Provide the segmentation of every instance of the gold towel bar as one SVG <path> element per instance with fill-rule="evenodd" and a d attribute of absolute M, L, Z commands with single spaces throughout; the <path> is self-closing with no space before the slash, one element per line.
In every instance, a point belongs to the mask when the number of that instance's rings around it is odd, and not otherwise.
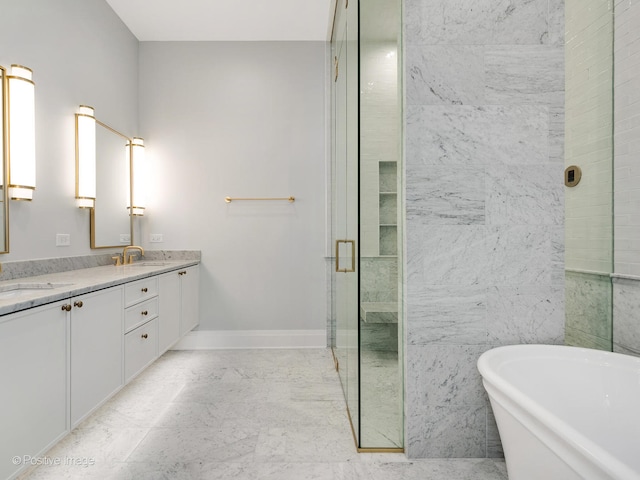
<path fill-rule="evenodd" d="M 292 196 L 284 198 L 285 197 L 275 198 L 233 198 L 228 196 L 224 199 L 226 203 L 230 203 L 233 201 L 243 200 L 264 201 L 285 200 L 291 203 L 295 202 L 295 197 Z"/>

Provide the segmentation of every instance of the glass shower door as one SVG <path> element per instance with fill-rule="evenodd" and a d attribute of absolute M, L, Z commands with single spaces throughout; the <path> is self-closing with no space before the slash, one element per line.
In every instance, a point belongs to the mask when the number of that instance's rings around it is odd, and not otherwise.
<path fill-rule="evenodd" d="M 360 205 L 359 209 L 360 241 L 360 448 L 366 450 L 396 451 L 403 449 L 403 398 L 401 285 L 402 231 L 401 197 L 402 187 L 401 122 L 400 31 L 401 7 L 400 0 L 359 0 L 359 60 L 360 122 L 359 127 L 360 149 Z"/>
<path fill-rule="evenodd" d="M 332 347 L 355 439 L 360 451 L 401 451 L 403 446 L 403 393 L 400 265 L 402 256 L 401 199 L 401 134 L 400 19 L 400 0 L 388 0 L 382 3 L 369 0 L 338 0 L 332 39 L 333 74 L 332 93 L 333 164 L 332 169 L 332 239 L 335 257 L 332 272 Z"/>
<path fill-rule="evenodd" d="M 334 63 L 333 115 L 334 122 L 333 207 L 333 239 L 335 251 L 334 288 L 335 322 L 334 354 L 356 440 L 359 435 L 359 382 L 358 339 L 358 188 L 358 96 L 357 3 L 353 1 L 350 10 L 343 1 L 338 4 L 333 43 Z"/>
<path fill-rule="evenodd" d="M 565 344 L 611 351 L 613 344 L 612 275 L 613 269 L 613 226 L 614 116 L 614 4 L 609 1 L 584 2 L 580 0 L 568 0 L 565 4 L 566 57 L 565 94 L 565 168 L 574 171 L 581 170 L 581 182 L 568 182 L 565 191 L 565 293 L 566 303 Z"/>

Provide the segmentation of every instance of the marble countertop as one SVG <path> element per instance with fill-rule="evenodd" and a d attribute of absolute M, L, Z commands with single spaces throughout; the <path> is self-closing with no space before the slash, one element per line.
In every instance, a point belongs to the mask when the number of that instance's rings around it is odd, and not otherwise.
<path fill-rule="evenodd" d="M 0 281 L 0 316 L 91 292 L 141 279 L 186 267 L 199 264 L 199 260 L 172 260 L 170 261 L 143 261 L 129 265 L 116 267 L 112 265 L 95 267 L 21 278 L 12 280 Z M 16 290 L 20 285 L 23 290 Z"/>

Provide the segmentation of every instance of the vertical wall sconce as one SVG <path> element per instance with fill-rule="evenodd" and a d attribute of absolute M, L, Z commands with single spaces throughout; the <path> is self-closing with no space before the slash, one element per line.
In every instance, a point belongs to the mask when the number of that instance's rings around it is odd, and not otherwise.
<path fill-rule="evenodd" d="M 32 200 L 36 184 L 35 128 L 35 85 L 32 79 L 32 71 L 28 68 L 18 65 L 12 65 L 10 73 L 7 77 L 8 83 L 8 110 L 9 114 L 8 131 L 8 159 L 9 169 L 8 188 L 9 198 L 17 200 Z"/>
<path fill-rule="evenodd" d="M 94 115 L 94 111 L 93 107 L 81 105 L 77 114 L 75 114 L 76 122 L 76 203 L 79 208 L 91 208 L 95 207 L 96 192 L 96 121 Z"/>
<path fill-rule="evenodd" d="M 146 208 L 146 190 L 145 186 L 146 182 L 145 173 L 145 152 L 144 139 L 137 137 L 133 137 L 131 145 L 131 190 L 132 188 L 131 201 L 133 206 L 131 210 L 133 216 L 143 216 Z"/>
<path fill-rule="evenodd" d="M 4 67 L 0 66 L 0 166 L 1 164 L 0 173 L 0 191 L 4 191 L 6 173 L 5 170 L 6 165 L 4 161 L 6 157 L 6 150 L 8 141 L 6 137 L 6 130 L 4 127 L 7 117 L 5 94 L 6 88 L 6 71 Z M 5 194 L 0 194 L 0 202 L 4 202 L 5 198 Z"/>

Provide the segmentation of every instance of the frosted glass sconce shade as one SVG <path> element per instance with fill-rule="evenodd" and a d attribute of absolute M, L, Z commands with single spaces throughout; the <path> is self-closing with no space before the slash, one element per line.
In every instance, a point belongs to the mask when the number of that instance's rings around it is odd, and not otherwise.
<path fill-rule="evenodd" d="M 76 202 L 78 207 L 83 208 L 93 208 L 95 205 L 96 193 L 96 121 L 94 115 L 94 108 L 87 106 L 81 106 L 75 116 L 76 120 Z"/>
<path fill-rule="evenodd" d="M 133 137 L 131 145 L 131 186 L 132 190 L 131 199 L 133 207 L 131 208 L 133 216 L 140 216 L 144 215 L 146 204 L 146 179 L 145 174 L 146 165 L 144 139 L 137 137 Z"/>
<path fill-rule="evenodd" d="M 9 115 L 8 130 L 9 190 L 9 198 L 19 200 L 32 200 L 36 184 L 35 124 L 35 85 L 32 79 L 32 71 L 24 66 L 12 65 L 11 72 L 7 77 L 8 83 L 8 105 Z"/>
<path fill-rule="evenodd" d="M 5 137 L 5 131 L 4 124 L 6 119 L 5 117 L 6 113 L 5 108 L 5 89 L 6 71 L 4 67 L 0 66 L 0 165 L 3 165 L 0 169 L 0 190 L 4 189 L 5 181 L 5 175 L 4 160 L 6 157 L 5 149 L 7 146 L 8 141 Z M 4 202 L 4 195 L 0 195 L 0 202 Z"/>

